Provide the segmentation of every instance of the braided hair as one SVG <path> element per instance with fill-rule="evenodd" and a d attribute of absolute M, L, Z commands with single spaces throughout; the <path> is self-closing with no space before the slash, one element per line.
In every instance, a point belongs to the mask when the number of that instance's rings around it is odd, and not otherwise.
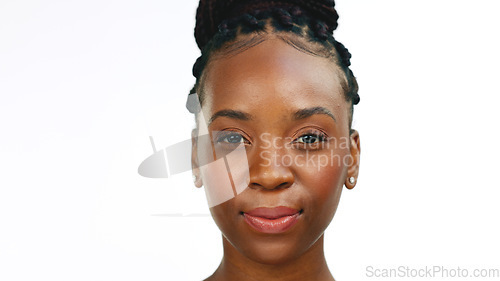
<path fill-rule="evenodd" d="M 201 51 L 201 55 L 193 65 L 193 74 L 196 78 L 196 83 L 190 92 L 186 106 L 191 113 L 197 114 L 199 110 L 197 106 L 203 104 L 204 96 L 201 88 L 203 72 L 211 57 L 218 53 L 225 53 L 247 49 L 263 41 L 256 36 L 248 40 L 235 40 L 240 35 L 248 34 L 277 33 L 292 33 L 306 39 L 312 44 L 305 44 L 298 40 L 293 40 L 293 36 L 278 36 L 284 41 L 299 50 L 311 54 L 330 58 L 334 60 L 344 75 L 344 80 L 341 84 L 347 101 L 351 101 L 351 118 L 354 105 L 359 103 L 358 87 L 356 79 L 349 67 L 351 55 L 345 46 L 334 39 L 333 32 L 337 27 L 338 14 L 335 9 L 335 0 L 284 0 L 280 1 L 268 0 L 200 0 L 196 15 L 195 38 L 197 44 Z M 314 46 L 320 44 L 321 50 Z M 268 31 L 271 27 L 275 31 Z M 352 117 L 350 121 L 349 127 L 352 122 Z"/>

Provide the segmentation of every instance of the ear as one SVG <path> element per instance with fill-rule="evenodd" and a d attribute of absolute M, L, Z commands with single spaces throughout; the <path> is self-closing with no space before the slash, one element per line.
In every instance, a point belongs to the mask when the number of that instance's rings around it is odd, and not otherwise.
<path fill-rule="evenodd" d="M 199 166 L 198 153 L 197 145 L 198 141 L 198 131 L 195 127 L 195 129 L 193 129 L 191 134 L 192 144 L 192 155 L 191 159 L 192 167 L 193 180 L 196 187 L 200 188 L 203 186 L 203 182 L 202 182 L 200 170 Z"/>
<path fill-rule="evenodd" d="M 348 167 L 346 180 L 345 181 L 345 186 L 349 189 L 353 189 L 357 182 L 359 172 L 360 156 L 360 141 L 359 134 L 356 130 L 352 129 L 350 135 L 350 155 L 352 160 L 349 167 Z M 354 178 L 354 182 L 350 182 L 350 177 Z"/>

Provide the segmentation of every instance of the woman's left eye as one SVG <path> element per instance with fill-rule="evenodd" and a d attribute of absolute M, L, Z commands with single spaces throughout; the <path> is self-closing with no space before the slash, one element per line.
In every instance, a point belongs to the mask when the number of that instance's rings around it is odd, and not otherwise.
<path fill-rule="evenodd" d="M 313 144 L 319 142 L 323 142 L 326 140 L 326 136 L 324 134 L 312 133 L 308 133 L 301 136 L 296 139 L 296 142 L 306 144 Z"/>

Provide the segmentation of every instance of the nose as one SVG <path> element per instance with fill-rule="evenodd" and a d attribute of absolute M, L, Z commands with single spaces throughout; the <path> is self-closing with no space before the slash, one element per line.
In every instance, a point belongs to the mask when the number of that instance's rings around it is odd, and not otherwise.
<path fill-rule="evenodd" d="M 250 178 L 249 187 L 255 189 L 259 188 L 269 190 L 288 188 L 294 183 L 295 177 L 292 170 L 292 165 L 284 165 L 282 160 L 283 152 L 275 150 L 261 150 L 258 154 L 252 157 L 250 168 Z"/>

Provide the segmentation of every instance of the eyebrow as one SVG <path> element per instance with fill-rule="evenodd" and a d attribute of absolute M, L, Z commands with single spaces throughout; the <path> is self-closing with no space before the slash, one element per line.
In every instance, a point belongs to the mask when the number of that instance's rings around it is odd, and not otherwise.
<path fill-rule="evenodd" d="M 319 106 L 315 107 L 307 108 L 299 110 L 294 113 L 294 119 L 297 120 L 304 119 L 312 116 L 316 114 L 321 114 L 326 115 L 330 117 L 336 122 L 336 119 L 332 113 L 327 108 Z"/>
<path fill-rule="evenodd" d="M 213 114 L 211 118 L 209 119 L 208 126 L 219 117 L 226 117 L 239 120 L 246 121 L 253 119 L 251 115 L 247 113 L 241 111 L 226 109 L 218 111 L 217 112 Z"/>
<path fill-rule="evenodd" d="M 226 109 L 215 112 L 209 120 L 208 126 L 218 118 L 223 117 L 245 121 L 251 120 L 254 118 L 249 114 L 241 111 L 235 110 Z M 299 120 L 307 118 L 317 114 L 321 114 L 326 115 L 332 118 L 336 122 L 334 115 L 327 109 L 318 105 L 317 107 L 313 107 L 309 108 L 301 109 L 295 112 L 293 115 L 294 120 Z"/>

